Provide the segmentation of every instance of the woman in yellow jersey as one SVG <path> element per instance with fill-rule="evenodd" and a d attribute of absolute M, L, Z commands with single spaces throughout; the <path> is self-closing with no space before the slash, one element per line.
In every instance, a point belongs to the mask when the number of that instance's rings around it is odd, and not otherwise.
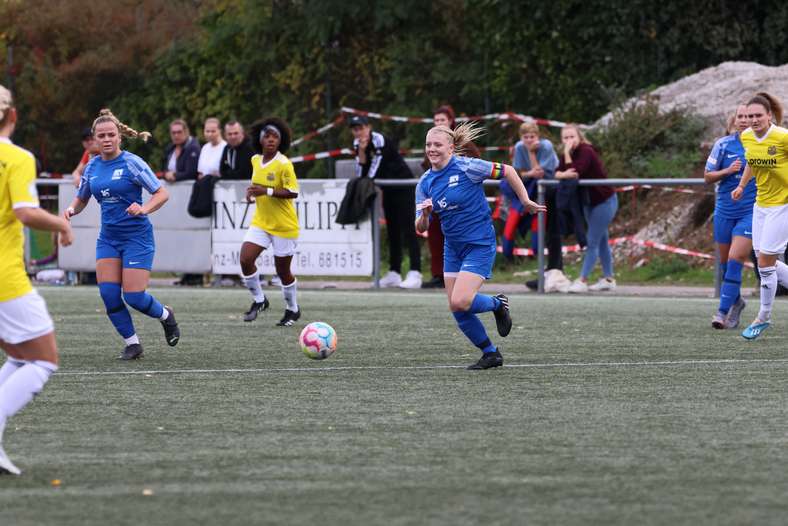
<path fill-rule="evenodd" d="M 753 213 L 752 244 L 758 258 L 759 272 L 761 278 L 760 309 L 756 319 L 741 333 L 745 339 L 754 340 L 770 326 L 772 305 L 774 300 L 778 282 L 788 287 L 788 265 L 778 260 L 778 255 L 785 252 L 788 241 L 788 130 L 780 126 L 783 116 L 783 107 L 779 100 L 767 93 L 757 93 L 747 104 L 747 112 L 752 126 L 741 134 L 741 142 L 744 147 L 747 166 L 738 186 L 730 194 L 735 201 L 741 199 L 748 181 L 754 176 L 756 180 L 757 192 Z"/>
<path fill-rule="evenodd" d="M 245 192 L 247 201 L 256 203 L 256 211 L 241 247 L 240 260 L 243 282 L 253 297 L 253 303 L 244 316 L 245 321 L 250 322 L 256 319 L 259 313 L 269 308 L 269 302 L 262 291 L 256 260 L 265 249 L 272 247 L 276 272 L 280 279 L 282 291 L 286 305 L 284 316 L 276 325 L 283 326 L 292 326 L 301 316 L 296 297 L 296 280 L 291 271 L 291 261 L 297 245 L 299 226 L 293 199 L 298 197 L 299 189 L 292 162 L 283 154 L 289 149 L 291 133 L 286 123 L 279 118 L 267 118 L 253 125 L 250 133 L 253 145 L 258 154 L 251 158 L 253 173 L 251 183 Z"/>
<path fill-rule="evenodd" d="M 5 87 L 0 86 L 0 346 L 6 353 L 7 359 L 0 369 L 0 473 L 20 475 L 21 471 L 8 459 L 2 447 L 3 432 L 8 419 L 19 411 L 39 393 L 49 378 L 58 369 L 58 356 L 53 324 L 44 301 L 32 287 L 25 270 L 23 225 L 36 229 L 59 232 L 61 245 L 68 246 L 74 239 L 69 223 L 64 219 L 53 215 L 40 208 L 35 183 L 36 174 L 35 159 L 31 153 L 13 144 L 10 138 L 14 131 L 18 118 L 11 94 Z"/>

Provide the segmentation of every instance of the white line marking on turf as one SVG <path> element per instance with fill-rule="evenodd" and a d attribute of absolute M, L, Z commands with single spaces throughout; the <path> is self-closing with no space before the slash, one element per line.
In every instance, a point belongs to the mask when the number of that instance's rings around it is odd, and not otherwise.
<path fill-rule="evenodd" d="M 58 372 L 57 376 L 103 376 L 124 375 L 189 374 L 258 373 L 299 372 L 363 371 L 368 370 L 429 370 L 452 369 L 465 369 L 467 365 L 426 365 L 422 366 L 336 366 L 313 368 L 309 367 L 299 368 L 294 367 L 274 368 L 237 368 L 215 369 L 182 369 L 160 370 L 118 371 L 90 371 Z M 580 362 L 517 364 L 503 365 L 504 368 L 598 368 L 631 367 L 680 366 L 746 364 L 779 363 L 787 363 L 788 359 L 720 359 L 716 360 L 649 361 L 625 362 L 594 362 L 584 363 Z"/>

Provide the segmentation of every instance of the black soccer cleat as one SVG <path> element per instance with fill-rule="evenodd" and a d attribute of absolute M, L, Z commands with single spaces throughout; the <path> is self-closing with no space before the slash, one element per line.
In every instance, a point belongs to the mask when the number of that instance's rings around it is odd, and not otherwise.
<path fill-rule="evenodd" d="M 493 311 L 495 318 L 498 332 L 501 337 L 505 337 L 510 333 L 512 326 L 512 320 L 510 314 L 508 297 L 502 294 L 499 294 L 495 296 L 501 303 L 498 309 Z"/>
<path fill-rule="evenodd" d="M 290 310 L 285 310 L 285 313 L 283 317 L 277 324 L 277 326 L 291 326 L 299 319 L 301 315 L 300 309 L 294 312 Z"/>
<path fill-rule="evenodd" d="M 254 321 L 258 317 L 258 313 L 268 309 L 270 304 L 267 298 L 264 298 L 263 302 L 253 302 L 249 310 L 244 313 L 244 321 L 249 322 Z"/>
<path fill-rule="evenodd" d="M 503 366 L 503 360 L 502 356 L 499 351 L 495 351 L 490 353 L 483 353 L 481 358 L 476 363 L 471 365 L 466 368 L 469 370 L 481 370 L 499 367 Z"/>
<path fill-rule="evenodd" d="M 168 305 L 163 307 L 170 313 L 166 320 L 160 320 L 164 330 L 165 335 L 165 339 L 169 346 L 176 346 L 180 337 L 180 332 L 178 324 L 174 316 L 174 311 Z"/>
<path fill-rule="evenodd" d="M 123 351 L 119 357 L 120 360 L 135 360 L 141 358 L 143 355 L 143 349 L 141 344 L 129 344 Z"/>

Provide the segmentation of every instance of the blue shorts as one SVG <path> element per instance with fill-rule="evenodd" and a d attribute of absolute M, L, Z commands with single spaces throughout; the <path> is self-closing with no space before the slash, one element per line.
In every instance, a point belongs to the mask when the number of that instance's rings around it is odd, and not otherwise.
<path fill-rule="evenodd" d="M 719 214 L 715 213 L 714 218 L 714 242 L 722 244 L 731 244 L 733 236 L 738 236 L 745 237 L 752 240 L 752 213 L 740 218 L 732 219 L 723 217 Z"/>
<path fill-rule="evenodd" d="M 129 268 L 151 270 L 155 252 L 155 243 L 152 229 L 148 229 L 132 237 L 125 237 L 121 240 L 117 239 L 111 239 L 103 233 L 100 233 L 96 243 L 96 259 L 109 258 L 116 258 L 122 260 L 122 268 Z"/>
<path fill-rule="evenodd" d="M 444 276 L 449 277 L 456 277 L 460 271 L 470 272 L 478 275 L 489 280 L 492 276 L 492 271 L 496 256 L 496 249 L 495 242 L 489 245 L 475 244 L 459 244 L 455 245 L 447 241 L 444 244 Z"/>

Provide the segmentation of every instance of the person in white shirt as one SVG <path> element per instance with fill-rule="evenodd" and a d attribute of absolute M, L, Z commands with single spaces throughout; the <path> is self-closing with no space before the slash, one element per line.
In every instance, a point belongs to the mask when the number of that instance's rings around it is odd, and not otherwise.
<path fill-rule="evenodd" d="M 214 117 L 205 119 L 203 133 L 206 143 L 202 146 L 198 162 L 198 180 L 207 175 L 220 177 L 220 166 L 223 151 L 227 143 L 223 140 L 221 129 L 221 123 L 219 119 Z"/>

